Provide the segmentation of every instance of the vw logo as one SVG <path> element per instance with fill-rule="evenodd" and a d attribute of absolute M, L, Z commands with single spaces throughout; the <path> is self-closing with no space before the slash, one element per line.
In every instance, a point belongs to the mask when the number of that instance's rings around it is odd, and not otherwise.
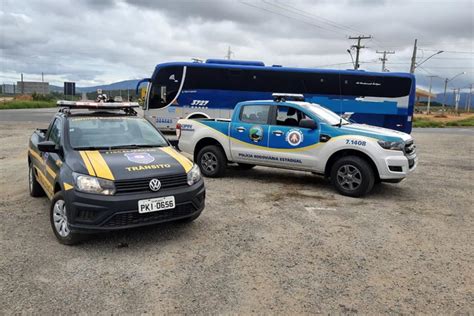
<path fill-rule="evenodd" d="M 161 182 L 157 179 L 156 178 L 151 180 L 150 179 L 149 186 L 149 187 L 151 190 L 156 192 L 157 191 L 161 188 Z"/>

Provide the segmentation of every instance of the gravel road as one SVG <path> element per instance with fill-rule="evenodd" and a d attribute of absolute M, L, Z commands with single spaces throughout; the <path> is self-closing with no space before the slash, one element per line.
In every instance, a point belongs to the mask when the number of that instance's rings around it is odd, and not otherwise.
<path fill-rule="evenodd" d="M 0 130 L 0 314 L 27 313 L 45 314 L 60 313 L 186 313 L 190 314 L 251 313 L 307 314 L 312 313 L 408 313 L 441 314 L 474 313 L 474 262 L 473 157 L 474 135 L 414 133 L 420 157 L 419 168 L 411 177 L 397 185 L 381 184 L 368 198 L 356 199 L 340 196 L 321 178 L 310 174 L 258 167 L 246 172 L 231 170 L 225 179 L 207 179 L 207 206 L 202 216 L 192 224 L 169 224 L 97 236 L 76 247 L 63 246 L 56 242 L 48 222 L 48 200 L 31 198 L 27 192 L 26 140 L 38 123 L 2 123 Z"/>

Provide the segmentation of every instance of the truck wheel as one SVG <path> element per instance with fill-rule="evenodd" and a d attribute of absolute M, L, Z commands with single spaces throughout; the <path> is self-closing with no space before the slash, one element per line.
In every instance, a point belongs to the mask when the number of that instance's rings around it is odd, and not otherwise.
<path fill-rule="evenodd" d="M 199 166 L 201 171 L 204 176 L 213 178 L 222 177 L 224 174 L 226 169 L 227 161 L 225 154 L 220 147 L 213 145 L 209 145 L 211 146 L 206 146 L 199 151 L 197 157 L 197 163 Z"/>
<path fill-rule="evenodd" d="M 255 165 L 254 164 L 238 163 L 237 169 L 244 170 L 249 170 L 255 167 Z"/>
<path fill-rule="evenodd" d="M 29 190 L 30 196 L 35 197 L 40 197 L 45 195 L 45 193 L 38 181 L 37 181 L 35 172 L 34 171 L 33 163 L 30 163 L 29 168 L 29 173 L 28 177 L 29 185 Z"/>
<path fill-rule="evenodd" d="M 72 232 L 70 229 L 67 216 L 67 205 L 63 193 L 59 190 L 54 196 L 51 203 L 50 214 L 50 220 L 53 231 L 56 237 L 60 243 L 67 245 L 71 245 L 76 244 L 82 240 L 81 235 Z"/>
<path fill-rule="evenodd" d="M 370 192 L 374 186 L 375 178 L 373 170 L 367 161 L 357 156 L 347 156 L 341 158 L 335 162 L 331 169 L 331 182 L 338 192 L 344 195 L 354 197 L 360 197 Z"/>

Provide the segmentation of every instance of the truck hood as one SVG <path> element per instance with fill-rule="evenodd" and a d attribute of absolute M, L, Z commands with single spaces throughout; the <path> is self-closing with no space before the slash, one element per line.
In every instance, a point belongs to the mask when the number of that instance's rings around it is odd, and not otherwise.
<path fill-rule="evenodd" d="M 403 141 L 405 142 L 412 139 L 411 135 L 398 131 L 390 129 L 374 126 L 363 124 L 350 124 L 346 125 L 342 125 L 340 129 L 345 132 L 352 134 L 358 134 L 363 136 L 367 136 L 382 140 L 391 141 Z"/>
<path fill-rule="evenodd" d="M 192 162 L 171 147 L 152 148 L 117 150 L 105 150 L 75 151 L 77 159 L 73 159 L 75 163 L 71 165 L 73 171 L 111 180 L 119 180 L 138 179 L 163 176 L 176 175 L 181 175 L 187 173 L 193 166 Z"/>

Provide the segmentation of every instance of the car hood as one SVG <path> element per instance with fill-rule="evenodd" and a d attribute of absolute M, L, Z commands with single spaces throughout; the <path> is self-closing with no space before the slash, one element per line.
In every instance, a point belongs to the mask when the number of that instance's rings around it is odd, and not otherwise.
<path fill-rule="evenodd" d="M 76 151 L 75 163 L 71 166 L 73 171 L 111 180 L 122 180 L 147 178 L 157 176 L 182 175 L 188 172 L 192 168 L 193 163 L 181 154 L 171 147 L 149 148 L 125 150 L 102 150 Z"/>
<path fill-rule="evenodd" d="M 405 142 L 412 139 L 411 135 L 398 131 L 390 129 L 369 125 L 363 124 L 349 124 L 347 125 L 342 125 L 341 130 L 348 133 L 357 134 L 364 136 L 367 136 L 382 140 L 391 141 L 403 141 Z"/>

